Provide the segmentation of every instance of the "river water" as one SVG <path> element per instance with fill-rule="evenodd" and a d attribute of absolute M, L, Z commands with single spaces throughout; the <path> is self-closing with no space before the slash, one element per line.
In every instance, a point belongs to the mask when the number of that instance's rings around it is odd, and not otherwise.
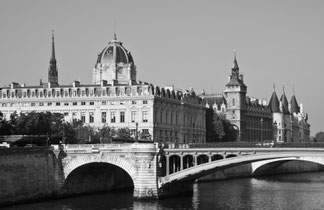
<path fill-rule="evenodd" d="M 308 173 L 267 176 L 255 178 L 249 178 L 235 179 L 223 181 L 199 183 L 194 185 L 194 192 L 192 196 L 182 197 L 176 197 L 159 200 L 141 201 L 133 199 L 131 193 L 124 192 L 82 196 L 57 200 L 52 200 L 14 206 L 3 208 L 5 210 L 102 210 L 114 209 L 135 210 L 159 210 L 180 209 L 184 210 L 235 209 L 250 210 L 248 209 L 259 210 L 275 210 L 324 209 L 324 172 L 318 173 Z"/>

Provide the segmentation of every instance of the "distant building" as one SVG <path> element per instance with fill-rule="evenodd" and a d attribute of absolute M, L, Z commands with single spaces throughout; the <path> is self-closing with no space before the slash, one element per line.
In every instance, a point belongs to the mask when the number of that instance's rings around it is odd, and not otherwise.
<path fill-rule="evenodd" d="M 236 56 L 234 58 L 234 62 L 228 82 L 225 86 L 225 91 L 220 94 L 206 94 L 204 91 L 201 96 L 205 100 L 207 108 L 212 108 L 217 115 L 224 119 L 228 119 L 237 131 L 237 141 L 250 141 L 252 142 L 268 140 L 275 140 L 278 142 L 294 142 L 309 141 L 310 137 L 310 126 L 307 122 L 308 118 L 307 114 L 302 109 L 302 104 L 299 108 L 294 94 L 289 105 L 284 92 L 280 102 L 274 90 L 268 106 L 265 100 L 256 99 L 246 96 L 247 92 L 247 87 L 244 83 L 243 76 L 239 71 Z"/>
<path fill-rule="evenodd" d="M 200 97 L 197 96 L 193 90 L 183 92 L 177 90 L 173 87 L 161 87 L 155 86 L 149 83 L 138 81 L 136 77 L 136 67 L 131 53 L 124 48 L 121 41 L 117 40 L 116 35 L 98 55 L 93 71 L 93 84 L 81 84 L 78 80 L 69 85 L 60 85 L 58 82 L 58 70 L 55 56 L 54 35 L 53 36 L 50 63 L 48 71 L 48 83 L 40 82 L 40 85 L 27 86 L 23 84 L 13 83 L 6 87 L 0 88 L 0 110 L 8 120 L 13 112 L 24 113 L 33 111 L 42 112 L 48 111 L 55 113 L 62 113 L 66 122 L 71 122 L 80 120 L 86 125 L 99 128 L 104 126 L 108 126 L 118 128 L 128 127 L 135 136 L 136 129 L 141 132 L 148 135 L 155 141 L 186 143 L 192 142 L 201 143 L 205 142 L 206 129 L 205 126 L 205 105 Z"/>
<path fill-rule="evenodd" d="M 274 89 L 271 98 L 269 102 L 269 106 L 273 114 L 274 132 L 274 137 L 277 142 L 310 142 L 310 126 L 308 122 L 308 114 L 304 112 L 302 104 L 298 105 L 296 98 L 294 93 L 289 104 L 286 96 L 284 91 L 279 101 L 277 95 Z"/>

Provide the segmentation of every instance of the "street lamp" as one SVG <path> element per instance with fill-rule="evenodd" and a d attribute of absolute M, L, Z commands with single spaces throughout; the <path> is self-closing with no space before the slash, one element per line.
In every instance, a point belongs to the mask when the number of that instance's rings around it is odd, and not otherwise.
<path fill-rule="evenodd" d="M 135 142 L 138 142 L 138 122 L 136 122 L 136 126 L 135 137 Z"/>

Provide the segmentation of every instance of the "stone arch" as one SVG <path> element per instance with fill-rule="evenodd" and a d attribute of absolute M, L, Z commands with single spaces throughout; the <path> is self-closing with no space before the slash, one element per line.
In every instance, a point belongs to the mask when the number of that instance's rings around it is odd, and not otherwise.
<path fill-rule="evenodd" d="M 225 158 L 230 158 L 237 157 L 237 155 L 235 154 L 229 154 L 225 156 L 227 157 Z"/>
<path fill-rule="evenodd" d="M 252 173 L 253 175 L 256 171 L 265 166 L 268 165 L 276 163 L 281 163 L 291 161 L 301 161 L 313 163 L 319 164 L 324 166 L 324 158 L 320 157 L 290 157 L 288 158 L 279 158 L 267 160 L 260 161 L 254 162 L 251 163 L 252 169 Z"/>
<path fill-rule="evenodd" d="M 224 156 L 220 154 L 216 154 L 212 156 L 211 159 L 213 161 L 224 159 Z"/>
<path fill-rule="evenodd" d="M 208 162 L 209 159 L 207 155 L 206 154 L 202 154 L 198 156 L 197 157 L 197 165 L 203 164 Z"/>
<path fill-rule="evenodd" d="M 136 175 L 136 170 L 134 164 L 133 164 L 126 160 L 118 157 L 108 156 L 78 156 L 70 162 L 64 166 L 63 170 L 65 179 L 68 177 L 71 172 L 81 166 L 85 165 L 85 164 L 102 162 L 103 163 L 107 163 L 118 166 L 118 167 L 122 168 L 125 172 L 129 174 L 129 175 L 133 181 L 134 186 L 135 185 Z"/>
<path fill-rule="evenodd" d="M 193 155 L 189 154 L 184 156 L 183 157 L 183 167 L 184 169 L 189 168 L 194 166 L 194 162 L 193 164 L 194 159 Z"/>

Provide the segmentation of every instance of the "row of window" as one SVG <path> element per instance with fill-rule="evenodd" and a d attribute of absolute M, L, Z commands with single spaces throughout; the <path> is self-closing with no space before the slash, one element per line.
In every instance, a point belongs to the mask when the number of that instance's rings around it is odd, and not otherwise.
<path fill-rule="evenodd" d="M 110 111 L 110 117 L 108 120 L 107 116 L 107 112 L 101 112 L 101 123 L 107 123 L 108 121 L 111 123 L 117 123 L 117 111 Z M 126 118 L 125 117 L 125 111 L 119 111 L 119 123 L 125 123 Z M 134 123 L 138 121 L 137 118 L 137 111 L 131 111 L 131 122 Z M 143 123 L 147 123 L 148 121 L 148 111 L 142 111 L 142 121 Z M 80 119 L 83 123 L 86 123 L 86 112 L 81 112 Z M 94 112 L 89 112 L 89 123 L 94 123 Z M 72 121 L 75 122 L 78 120 L 77 114 L 78 113 L 74 112 L 72 114 Z M 66 111 L 66 113 L 64 113 L 64 116 L 68 116 L 69 115 Z"/>
<path fill-rule="evenodd" d="M 20 90 L 12 91 L 6 90 L 8 91 L 0 93 L 0 97 L 7 98 L 12 98 L 19 97 L 17 98 L 41 97 L 39 98 L 46 97 L 80 97 L 99 96 L 122 95 L 128 95 L 128 97 L 131 93 L 129 89 L 126 94 L 124 91 L 119 89 L 115 90 L 99 90 L 101 89 L 95 90 L 88 90 L 90 89 L 83 90 L 77 89 L 79 90 L 73 90 L 69 89 L 71 90 L 49 90 L 51 91 L 43 90 L 31 90 L 33 91 L 28 90 L 23 92 Z M 137 91 L 133 91 L 132 95 L 136 95 L 137 92 L 140 96 L 142 94 L 142 90 L 140 89 Z"/>
<path fill-rule="evenodd" d="M 94 101 L 87 102 L 83 101 L 81 102 L 71 102 L 73 103 L 67 102 L 54 102 L 56 103 L 48 102 L 47 103 L 41 102 L 37 103 L 33 102 L 29 103 L 21 103 L 22 106 L 33 106 L 31 107 L 38 106 L 46 106 L 44 105 L 51 106 L 53 105 L 58 106 L 62 106 L 60 105 L 68 106 L 72 105 L 74 106 L 81 105 L 83 106 L 88 104 L 89 105 L 94 105 Z M 109 104 L 112 105 L 123 105 L 127 103 L 124 101 L 109 101 Z M 4 107 L 10 106 L 10 107 L 14 106 L 15 103 L 2 103 L 1 106 Z M 102 106 L 103 105 L 107 105 L 108 104 L 107 101 L 101 101 Z M 148 102 L 147 100 L 143 100 L 142 102 L 143 104 L 147 104 Z M 132 101 L 132 104 L 137 104 L 137 101 Z"/>

